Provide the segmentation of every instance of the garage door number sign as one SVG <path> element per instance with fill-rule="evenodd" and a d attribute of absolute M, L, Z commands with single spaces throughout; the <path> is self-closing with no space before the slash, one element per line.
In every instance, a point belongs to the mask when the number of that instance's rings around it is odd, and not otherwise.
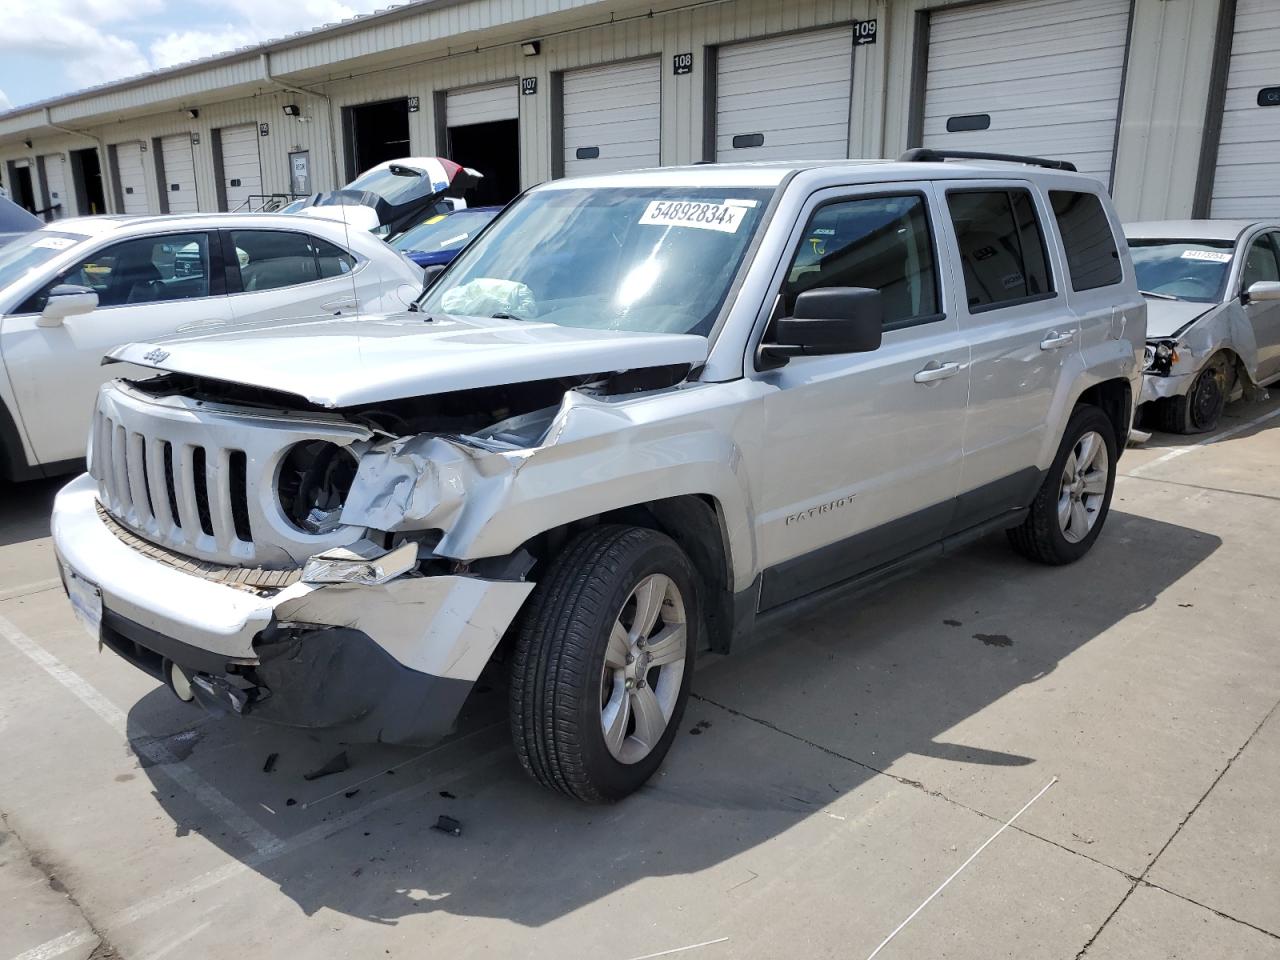
<path fill-rule="evenodd" d="M 852 25 L 855 46 L 876 44 L 878 23 L 876 19 L 860 21 L 854 21 Z"/>

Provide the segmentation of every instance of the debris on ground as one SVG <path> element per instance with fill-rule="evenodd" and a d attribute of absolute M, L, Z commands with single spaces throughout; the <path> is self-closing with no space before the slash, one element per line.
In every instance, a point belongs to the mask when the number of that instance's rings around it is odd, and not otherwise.
<path fill-rule="evenodd" d="M 292 798 L 288 798 L 286 801 L 286 806 L 293 806 L 297 803 L 296 799 Z"/>
<path fill-rule="evenodd" d="M 945 619 L 941 622 L 945 625 L 953 627 L 957 627 L 962 626 L 962 622 L 958 620 L 952 619 Z"/>
<path fill-rule="evenodd" d="M 271 773 L 274 771 L 278 757 L 278 753 L 271 753 L 267 757 L 262 769 L 264 773 Z"/>
<path fill-rule="evenodd" d="M 359 787 L 351 790 L 344 792 L 344 797 L 349 799 L 355 797 L 360 791 Z"/>
<path fill-rule="evenodd" d="M 459 821 L 446 815 L 440 815 L 436 823 L 432 828 L 433 829 L 456 837 L 461 835 L 461 825 Z"/>
<path fill-rule="evenodd" d="M 456 796 L 447 790 L 439 790 L 439 796 L 446 799 L 456 799 Z"/>
<path fill-rule="evenodd" d="M 336 755 L 321 767 L 304 775 L 304 780 L 311 781 L 344 771 L 349 769 L 349 762 L 346 752 L 342 751 Z"/>
<path fill-rule="evenodd" d="M 1013 645 L 1013 641 L 1007 635 L 999 634 L 995 634 L 975 633 L 973 638 L 979 640 L 986 645 L 1000 647 L 1008 647 Z"/>

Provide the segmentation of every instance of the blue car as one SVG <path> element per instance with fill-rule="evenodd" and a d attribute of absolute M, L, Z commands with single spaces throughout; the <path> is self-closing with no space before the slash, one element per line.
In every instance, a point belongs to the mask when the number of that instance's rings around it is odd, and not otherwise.
<path fill-rule="evenodd" d="M 390 241 L 390 245 L 403 253 L 420 266 L 426 266 L 448 264 L 469 241 L 502 210 L 499 206 L 467 208 L 434 215 Z"/>

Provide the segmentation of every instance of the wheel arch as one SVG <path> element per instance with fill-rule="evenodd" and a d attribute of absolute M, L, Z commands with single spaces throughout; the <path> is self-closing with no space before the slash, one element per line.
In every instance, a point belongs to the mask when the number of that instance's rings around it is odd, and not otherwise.
<path fill-rule="evenodd" d="M 1131 383 L 1126 378 L 1114 378 L 1095 383 L 1081 391 L 1072 405 L 1072 410 L 1084 405 L 1092 405 L 1102 410 L 1114 428 L 1118 457 L 1123 452 L 1131 425 L 1133 413 L 1133 392 Z"/>
<path fill-rule="evenodd" d="M 724 507 L 714 495 L 697 493 L 680 495 L 628 504 L 558 525 L 540 533 L 521 546 L 535 559 L 531 575 L 536 579 L 539 574 L 573 537 L 585 530 L 604 523 L 619 523 L 655 530 L 671 538 L 688 556 L 703 591 L 707 618 L 707 637 L 711 649 L 717 652 L 727 652 L 733 627 L 733 546 Z"/>
<path fill-rule="evenodd" d="M 0 478 L 15 482 L 35 479 L 45 475 L 38 465 L 34 466 L 27 462 L 23 437 L 19 427 L 6 402 L 0 398 Z"/>

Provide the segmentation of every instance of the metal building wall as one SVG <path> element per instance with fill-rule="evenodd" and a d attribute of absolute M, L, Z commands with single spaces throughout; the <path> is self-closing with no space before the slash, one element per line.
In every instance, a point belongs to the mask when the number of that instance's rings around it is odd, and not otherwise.
<path fill-rule="evenodd" d="M 661 155 L 664 165 L 703 160 L 705 100 L 712 63 L 708 50 L 725 43 L 874 18 L 878 21 L 878 42 L 855 50 L 850 119 L 850 154 L 895 157 L 908 146 L 913 97 L 918 96 L 922 12 L 952 5 L 948 0 L 730 0 L 717 3 L 615 1 L 606 12 L 593 0 L 473 0 L 429 8 L 330 37 L 322 35 L 270 53 L 273 79 L 330 97 L 272 90 L 263 59 L 210 64 L 202 81 L 184 76 L 157 78 L 158 96 L 193 96 L 200 112 L 194 122 L 178 107 L 118 122 L 84 123 L 102 110 L 137 111 L 142 98 L 134 86 L 93 92 L 50 109 L 51 121 L 85 130 L 108 144 L 190 132 L 201 138 L 194 151 L 200 206 L 211 210 L 217 198 L 211 130 L 240 123 L 269 123 L 270 134 L 260 140 L 265 192 L 289 190 L 288 153 L 295 149 L 311 150 L 314 189 L 337 187 L 344 167 L 341 107 L 404 96 L 418 98 L 419 110 L 410 114 L 411 153 L 436 154 L 436 92 L 521 77 L 537 77 L 537 94 L 520 98 L 521 181 L 526 188 L 552 176 L 554 75 L 567 69 L 661 55 Z M 1220 0 L 1135 0 L 1132 38 L 1127 59 L 1114 191 L 1125 218 L 1190 215 L 1195 189 Z M 45 129 L 22 134 L 17 118 L 0 118 L 0 161 L 58 152 L 95 143 Z M 671 57 L 692 52 L 692 73 L 673 76 Z M 200 83 L 223 82 L 227 101 L 215 104 Z M 309 123 L 286 118 L 280 108 L 287 103 L 299 103 Z M 522 57 L 518 41 L 540 38 L 541 55 Z M 558 16 L 556 27 L 542 34 L 528 18 Z M 401 52 L 414 42 L 441 50 L 431 56 Z M 152 150 L 147 150 L 148 184 L 156 191 Z M 149 207 L 159 210 L 158 196 L 150 196 Z M 609 15 L 614 22 L 588 25 Z"/>

